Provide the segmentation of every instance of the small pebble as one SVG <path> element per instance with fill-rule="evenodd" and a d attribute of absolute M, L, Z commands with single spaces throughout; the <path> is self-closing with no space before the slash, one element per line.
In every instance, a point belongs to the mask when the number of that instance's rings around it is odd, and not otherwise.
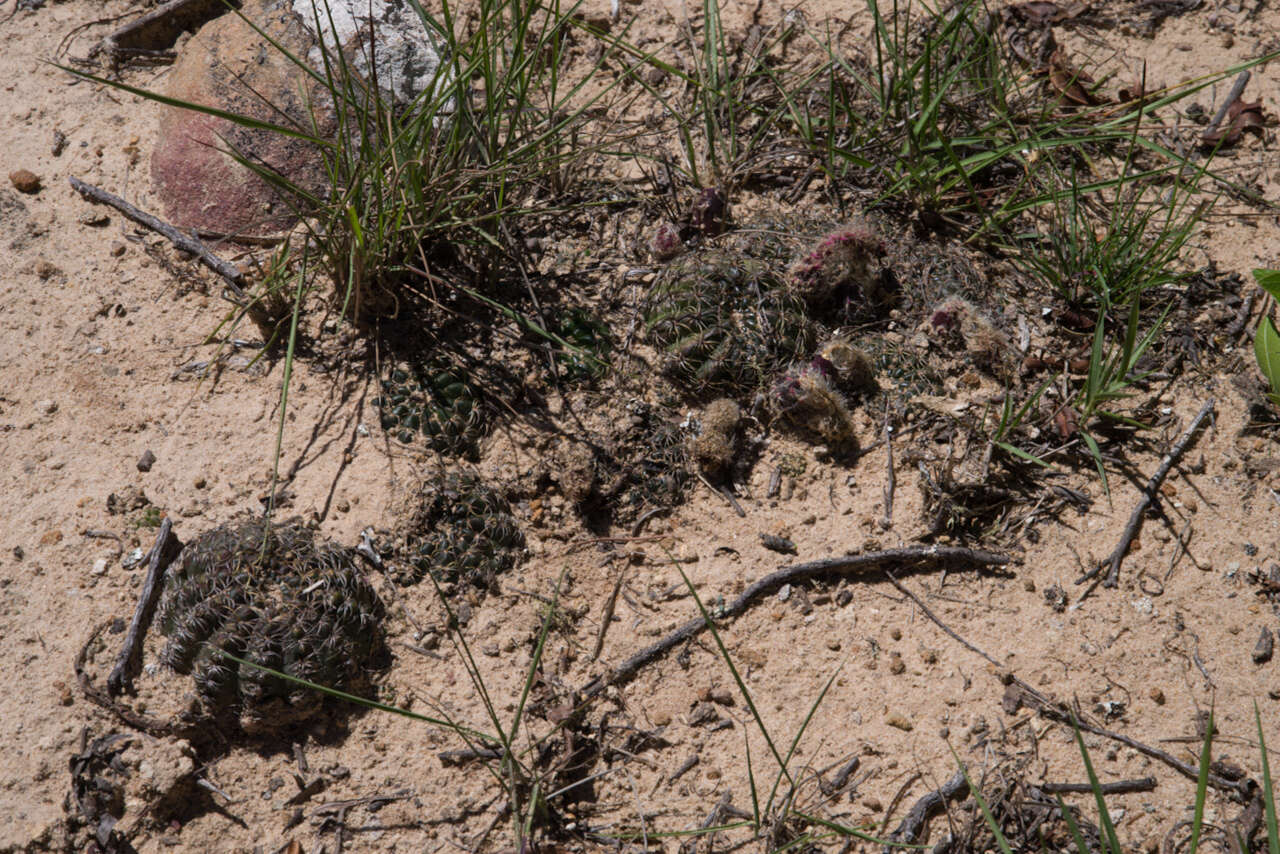
<path fill-rule="evenodd" d="M 28 194 L 36 194 L 41 188 L 41 179 L 36 175 L 30 171 L 25 169 L 19 169 L 9 173 L 9 178 L 14 188 L 23 193 Z"/>
<path fill-rule="evenodd" d="M 141 456 L 137 462 L 137 469 L 141 472 L 149 472 L 157 459 L 154 453 L 148 449 Z"/>
<path fill-rule="evenodd" d="M 44 415 L 50 415 L 57 411 L 58 405 L 56 402 L 50 399 L 46 399 L 35 402 L 35 407 L 37 411 Z"/>
<path fill-rule="evenodd" d="M 100 558 L 95 560 L 90 571 L 91 575 L 96 576 L 101 576 L 106 574 L 108 566 L 108 561 L 104 558 Z"/>
<path fill-rule="evenodd" d="M 1160 688 L 1156 687 L 1150 690 L 1149 695 L 1150 699 L 1157 705 L 1164 705 L 1166 699 L 1163 692 Z"/>
<path fill-rule="evenodd" d="M 895 675 L 899 675 L 905 672 L 905 664 L 901 655 L 895 652 L 891 655 L 889 667 L 891 674 Z"/>

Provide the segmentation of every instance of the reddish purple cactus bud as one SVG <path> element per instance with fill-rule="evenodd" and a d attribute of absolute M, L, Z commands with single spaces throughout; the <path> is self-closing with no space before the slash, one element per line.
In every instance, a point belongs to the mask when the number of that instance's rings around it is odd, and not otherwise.
<path fill-rule="evenodd" d="M 701 190 L 693 204 L 691 214 L 691 222 L 693 226 L 706 236 L 714 236 L 723 232 L 725 228 L 727 203 L 724 195 L 718 188 L 706 188 Z"/>
<path fill-rule="evenodd" d="M 684 248 L 684 244 L 680 236 L 678 228 L 674 224 L 664 221 L 657 225 L 650 236 L 649 249 L 654 258 L 660 261 L 666 261 L 678 255 Z"/>
<path fill-rule="evenodd" d="M 959 328 L 960 324 L 960 316 L 957 310 L 944 307 L 934 312 L 930 320 L 931 326 L 938 330 L 953 331 Z"/>
<path fill-rule="evenodd" d="M 838 371 L 833 363 L 820 355 L 815 355 L 811 361 L 811 368 L 815 370 L 828 379 L 834 379 L 837 375 Z"/>
<path fill-rule="evenodd" d="M 791 267 L 791 279 L 810 303 L 820 303 L 828 300 L 844 285 L 856 285 L 862 293 L 863 298 L 869 298 L 872 288 L 871 261 L 885 254 L 885 246 L 878 236 L 866 225 L 858 224 L 827 234 Z"/>

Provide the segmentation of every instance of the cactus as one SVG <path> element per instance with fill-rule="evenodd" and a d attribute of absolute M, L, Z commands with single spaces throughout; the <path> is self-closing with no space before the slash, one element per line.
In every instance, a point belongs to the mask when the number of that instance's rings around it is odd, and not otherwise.
<path fill-rule="evenodd" d="M 613 347 L 613 342 L 608 325 L 583 309 L 572 309 L 557 318 L 554 324 L 556 334 L 578 350 L 557 350 L 556 357 L 562 379 L 572 382 L 582 382 L 600 378 L 607 370 L 609 357 Z"/>
<path fill-rule="evenodd" d="M 818 357 L 808 364 L 793 365 L 776 383 L 773 390 L 773 402 L 780 416 L 794 426 L 817 435 L 827 442 L 848 449 L 856 449 L 853 422 L 844 397 L 834 384 L 835 374 L 830 362 Z"/>
<path fill-rule="evenodd" d="M 184 549 L 179 566 L 168 579 L 158 614 L 161 630 L 168 639 L 160 659 L 177 672 L 192 675 L 205 715 L 217 719 L 228 713 L 239 715 L 241 726 L 257 725 L 268 730 L 310 717 L 319 706 L 320 694 L 225 657 L 222 653 L 342 691 L 358 683 L 384 649 L 380 621 L 384 613 L 381 601 L 356 564 L 354 552 L 316 539 L 313 532 L 296 521 L 279 525 L 256 518 L 227 523 L 198 537 Z"/>
<path fill-rule="evenodd" d="M 626 408 L 630 415 L 610 442 L 617 463 L 604 473 L 602 478 L 611 484 L 602 490 L 614 509 L 616 522 L 627 523 L 637 518 L 647 510 L 674 506 L 682 500 L 691 477 L 688 461 L 688 446 L 686 433 L 676 421 L 664 415 L 662 409 L 640 401 L 634 401 Z"/>
<path fill-rule="evenodd" d="M 816 358 L 826 363 L 832 376 L 833 383 L 844 393 L 854 395 L 870 393 L 878 389 L 875 364 L 869 354 L 854 345 L 851 340 L 843 335 L 836 335 L 825 342 L 818 350 Z"/>
<path fill-rule="evenodd" d="M 828 303 L 842 288 L 854 288 L 862 302 L 872 304 L 880 301 L 883 296 L 872 273 L 872 261 L 885 252 L 882 241 L 869 226 L 859 223 L 830 233 L 820 240 L 791 267 L 789 279 L 796 292 L 811 306 L 817 307 Z"/>
<path fill-rule="evenodd" d="M 694 459 L 705 474 L 712 477 L 722 476 L 731 467 L 737 454 L 738 436 L 742 413 L 738 404 L 731 399 L 721 398 L 708 405 L 701 416 L 701 432 L 691 440 L 690 450 Z"/>
<path fill-rule="evenodd" d="M 656 225 L 650 234 L 648 244 L 648 249 L 653 258 L 658 261 L 668 261 L 681 253 L 684 249 L 684 244 L 678 228 L 672 223 L 667 220 Z"/>
<path fill-rule="evenodd" d="M 424 486 L 407 535 L 408 566 L 395 575 L 396 582 L 407 585 L 419 582 L 430 572 L 440 581 L 456 581 L 490 587 L 497 575 L 510 569 L 519 561 L 524 545 L 524 537 L 505 498 L 471 474 L 450 473 Z"/>
<path fill-rule="evenodd" d="M 769 271 L 765 263 L 737 253 L 713 250 L 685 257 L 671 266 L 652 291 L 644 315 L 650 340 L 665 353 L 667 371 L 688 391 L 699 395 L 714 390 L 729 395 L 744 394 L 762 386 L 772 375 L 813 346 L 814 330 L 804 315 L 802 302 Z"/>
<path fill-rule="evenodd" d="M 381 382 L 381 395 L 372 401 L 379 410 L 382 427 L 405 444 L 411 444 L 420 434 L 429 447 L 442 453 L 461 455 L 473 455 L 477 442 L 485 434 L 486 422 L 480 390 L 467 380 L 464 372 L 443 357 L 436 357 L 424 363 L 393 368 Z"/>

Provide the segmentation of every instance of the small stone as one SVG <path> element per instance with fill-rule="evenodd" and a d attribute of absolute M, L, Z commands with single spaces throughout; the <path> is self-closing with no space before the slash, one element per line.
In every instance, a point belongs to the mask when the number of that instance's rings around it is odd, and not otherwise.
<path fill-rule="evenodd" d="M 902 637 L 902 633 L 900 629 L 896 627 L 890 631 L 890 637 L 895 641 L 899 641 Z"/>
<path fill-rule="evenodd" d="M 880 801 L 872 796 L 862 801 L 863 806 L 872 813 L 878 813 L 882 810 L 882 805 Z"/>
<path fill-rule="evenodd" d="M 1034 581 L 1030 579 L 1026 579 L 1024 582 L 1024 590 L 1034 593 L 1036 590 L 1036 586 Z"/>
<path fill-rule="evenodd" d="M 35 407 L 37 411 L 44 415 L 50 415 L 56 412 L 58 408 L 58 404 L 54 401 L 50 399 L 46 399 L 35 402 Z"/>
<path fill-rule="evenodd" d="M 827 648 L 832 651 L 839 651 L 841 648 L 841 641 L 837 638 L 829 638 L 826 642 Z"/>
<path fill-rule="evenodd" d="M 61 531 L 55 529 L 48 531 L 42 535 L 39 542 L 43 546 L 49 546 L 58 544 L 62 541 L 63 535 Z"/>
<path fill-rule="evenodd" d="M 112 256 L 117 258 L 124 255 L 127 247 L 123 242 L 116 241 L 112 243 L 109 251 Z"/>
<path fill-rule="evenodd" d="M 1157 705 L 1164 705 L 1166 699 L 1162 689 L 1155 687 L 1150 690 L 1149 695 L 1150 699 Z"/>
<path fill-rule="evenodd" d="M 90 571 L 91 575 L 95 576 L 102 576 L 107 572 L 108 562 L 106 558 L 100 558 L 95 560 Z"/>
<path fill-rule="evenodd" d="M 69 706 L 73 704 L 74 700 L 73 692 L 65 682 L 60 680 L 52 682 L 52 686 L 58 693 L 60 706 Z"/>
<path fill-rule="evenodd" d="M 896 653 L 891 654 L 889 667 L 890 673 L 894 675 L 900 675 L 905 672 L 905 663 L 900 653 Z"/>
<path fill-rule="evenodd" d="M 9 178 L 13 186 L 20 192 L 27 194 L 36 194 L 41 188 L 41 179 L 36 175 L 30 171 L 25 169 L 19 169 L 9 173 Z"/>
<path fill-rule="evenodd" d="M 62 271 L 55 265 L 45 259 L 41 259 L 36 262 L 35 271 L 38 277 L 42 280 L 47 280 L 57 275 L 61 274 Z"/>
<path fill-rule="evenodd" d="M 77 217 L 77 222 L 83 225 L 94 227 L 102 227 L 110 224 L 110 218 L 106 213 L 95 210 L 91 210 L 83 213 Z"/>
<path fill-rule="evenodd" d="M 912 723 L 902 714 L 895 712 L 891 712 L 886 717 L 884 722 L 888 725 L 906 732 L 912 731 L 914 727 Z"/>
<path fill-rule="evenodd" d="M 154 453 L 148 449 L 141 456 L 137 462 L 137 469 L 141 472 L 149 472 L 156 461 L 156 457 Z"/>
<path fill-rule="evenodd" d="M 836 596 L 836 605 L 842 608 L 848 605 L 852 599 L 852 593 L 847 588 L 839 592 Z"/>
<path fill-rule="evenodd" d="M 202 476 L 196 478 L 193 483 L 194 488 L 198 490 L 206 488 L 207 484 L 207 480 Z"/>
<path fill-rule="evenodd" d="M 339 513 L 346 513 L 350 511 L 350 504 L 348 500 L 344 498 L 337 500 L 335 507 Z"/>
<path fill-rule="evenodd" d="M 1252 658 L 1255 664 L 1264 664 L 1272 658 L 1274 646 L 1274 637 L 1272 633 L 1269 629 L 1264 627 L 1261 631 L 1259 638 L 1252 654 Z"/>
<path fill-rule="evenodd" d="M 660 727 L 664 727 L 670 724 L 672 719 L 670 713 L 665 711 L 660 711 L 653 714 L 650 719 L 655 726 Z"/>

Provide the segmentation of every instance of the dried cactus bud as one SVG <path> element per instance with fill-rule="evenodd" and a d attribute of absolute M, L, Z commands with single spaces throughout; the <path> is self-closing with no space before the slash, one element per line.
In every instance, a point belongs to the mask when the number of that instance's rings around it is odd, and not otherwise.
<path fill-rule="evenodd" d="M 858 224 L 828 233 L 791 267 L 789 278 L 793 286 L 805 301 L 811 305 L 820 305 L 831 300 L 842 287 L 854 287 L 865 302 L 878 301 L 878 290 L 872 271 L 872 262 L 884 254 L 884 247 L 878 235 L 866 224 Z"/>
<path fill-rule="evenodd" d="M 704 235 L 709 237 L 721 234 L 725 229 L 727 218 L 727 201 L 723 193 L 718 188 L 705 188 L 699 192 L 692 206 L 690 219 L 692 226 Z"/>
<path fill-rule="evenodd" d="M 701 431 L 691 442 L 692 455 L 704 473 L 713 476 L 722 474 L 732 465 L 737 453 L 738 429 L 742 414 L 739 405 L 731 399 L 723 398 L 714 401 L 706 407 L 701 418 Z"/>
<path fill-rule="evenodd" d="M 430 573 L 443 581 L 459 580 L 470 584 L 491 585 L 497 575 L 513 567 L 520 559 L 524 546 L 524 538 L 505 498 L 472 474 L 450 473 L 436 481 L 423 486 L 406 538 L 409 553 L 408 566 L 396 575 L 397 583 L 414 584 Z"/>
<path fill-rule="evenodd" d="M 844 398 L 822 368 L 812 364 L 796 365 L 778 379 L 773 388 L 773 403 L 779 415 L 787 422 L 801 429 L 815 434 L 832 445 L 856 447 L 853 422 Z"/>
<path fill-rule="evenodd" d="M 677 227 L 672 223 L 665 221 L 656 226 L 650 234 L 648 249 L 655 260 L 662 261 L 670 260 L 682 252 L 684 248 L 684 244 Z"/>
<path fill-rule="evenodd" d="M 836 385 L 847 393 L 863 393 L 878 389 L 875 376 L 876 372 L 874 362 L 866 352 L 854 346 L 848 338 L 839 335 L 832 338 L 820 347 L 816 359 L 821 359 L 832 368 Z"/>

